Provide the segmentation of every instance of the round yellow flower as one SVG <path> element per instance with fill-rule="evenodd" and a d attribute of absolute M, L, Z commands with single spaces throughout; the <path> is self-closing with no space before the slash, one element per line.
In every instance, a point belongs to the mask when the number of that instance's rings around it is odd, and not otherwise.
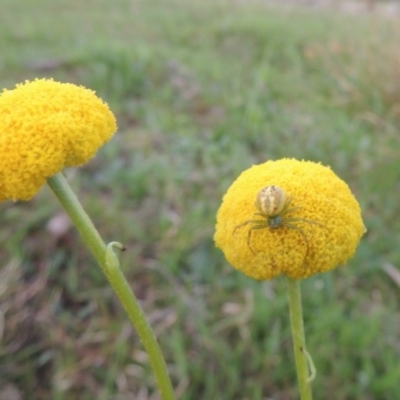
<path fill-rule="evenodd" d="M 83 164 L 93 157 L 99 148 L 112 137 L 117 128 L 115 117 L 107 105 L 90 90 L 73 84 L 56 82 L 52 80 L 42 79 L 17 85 L 14 90 L 4 90 L 0 96 L 0 201 L 8 199 L 17 200 L 29 200 L 38 192 L 48 178 L 62 170 L 64 166 L 78 166 Z"/>
<path fill-rule="evenodd" d="M 254 166 L 242 173 L 231 186 L 225 195 L 217 216 L 216 230 L 214 238 L 216 244 L 224 253 L 228 261 L 237 269 L 251 277 L 260 280 L 271 279 L 281 274 L 295 279 L 306 278 L 316 273 L 330 270 L 341 264 L 345 264 L 354 254 L 357 246 L 365 230 L 359 205 L 346 183 L 336 176 L 331 169 L 316 163 L 291 159 L 283 159 Z M 290 213 L 290 217 L 302 219 L 292 223 L 299 229 L 283 226 L 273 229 L 266 226 L 262 229 L 254 229 L 251 233 L 251 246 L 248 245 L 248 233 L 253 223 L 243 225 L 247 220 L 267 220 L 260 215 L 253 215 L 260 212 L 255 204 L 258 194 L 263 188 L 274 185 L 283 188 L 288 198 L 292 197 L 291 207 L 298 207 Z"/>

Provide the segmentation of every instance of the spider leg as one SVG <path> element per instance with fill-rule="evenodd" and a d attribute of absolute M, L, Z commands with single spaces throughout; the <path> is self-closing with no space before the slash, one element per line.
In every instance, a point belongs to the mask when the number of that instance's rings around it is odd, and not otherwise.
<path fill-rule="evenodd" d="M 294 218 L 286 218 L 285 221 L 289 223 L 294 222 L 304 222 L 325 227 L 325 226 L 317 221 L 302 218 L 298 218 L 292 217 Z"/>
<path fill-rule="evenodd" d="M 290 197 L 290 198 L 287 202 L 282 212 L 281 211 L 281 216 L 283 217 L 289 213 L 296 211 L 300 210 L 304 207 L 298 206 L 288 208 L 293 198 L 294 197 Z M 319 225 L 324 227 L 324 225 L 316 221 L 311 220 L 303 218 L 290 217 L 284 219 L 290 223 L 291 221 L 296 222 L 301 222 L 299 221 L 306 222 L 312 224 Z"/>
<path fill-rule="evenodd" d="M 281 213 L 282 217 L 283 215 L 287 215 L 289 213 L 293 213 L 291 212 L 297 211 L 303 208 L 299 206 L 297 206 L 295 207 L 287 208 L 282 211 Z"/>
<path fill-rule="evenodd" d="M 263 224 L 258 224 L 250 228 L 248 232 L 247 243 L 247 244 L 249 248 L 252 252 L 254 255 L 255 253 L 251 247 L 250 243 L 251 239 L 251 235 L 253 230 L 264 229 L 268 226 L 264 221 L 257 221 L 259 222 L 263 222 Z"/>
<path fill-rule="evenodd" d="M 286 201 L 286 202 L 283 209 L 282 210 L 280 214 L 283 215 L 281 214 L 286 214 L 293 199 L 293 196 L 290 196 Z"/>
<path fill-rule="evenodd" d="M 265 214 L 261 212 L 256 212 L 258 213 L 254 213 L 254 216 L 260 216 L 266 219 L 268 218 L 268 215 Z"/>
<path fill-rule="evenodd" d="M 236 230 L 242 227 L 251 223 L 257 224 L 258 225 L 264 222 L 265 221 L 259 220 L 248 220 L 243 223 L 236 226 L 232 234 L 233 234 L 237 231 Z"/>
<path fill-rule="evenodd" d="M 309 243 L 307 238 L 305 234 L 302 229 L 297 226 L 287 222 L 286 220 L 283 224 L 283 226 L 285 226 L 289 228 L 297 230 L 302 236 L 306 243 L 307 249 L 306 256 L 308 255 L 309 249 Z"/>

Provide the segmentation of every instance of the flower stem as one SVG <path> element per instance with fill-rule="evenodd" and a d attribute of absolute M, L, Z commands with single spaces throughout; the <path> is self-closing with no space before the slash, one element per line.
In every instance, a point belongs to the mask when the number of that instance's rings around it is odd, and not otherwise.
<path fill-rule="evenodd" d="M 312 380 L 309 376 L 309 367 L 308 362 L 312 363 L 310 366 L 314 375 L 315 370 L 310 356 L 306 349 L 301 300 L 300 281 L 295 279 L 286 278 L 287 291 L 289 303 L 291 324 L 294 349 L 297 373 L 299 387 L 301 400 L 312 400 L 312 392 L 310 382 Z"/>
<path fill-rule="evenodd" d="M 157 382 L 160 394 L 162 400 L 174 400 L 175 396 L 162 353 L 154 334 L 149 325 L 141 308 L 119 266 L 119 262 L 113 251 L 113 247 L 124 248 L 117 243 L 112 243 L 106 246 L 104 242 L 64 177 L 61 172 L 47 180 L 49 185 L 71 218 L 86 244 L 94 255 L 106 276 L 109 282 L 119 298 L 140 338 L 148 354 Z"/>

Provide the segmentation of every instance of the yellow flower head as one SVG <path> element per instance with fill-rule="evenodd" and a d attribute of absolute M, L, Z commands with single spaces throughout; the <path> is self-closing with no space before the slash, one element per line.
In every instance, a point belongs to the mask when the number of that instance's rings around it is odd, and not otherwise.
<path fill-rule="evenodd" d="M 336 176 L 331 169 L 316 163 L 291 159 L 283 159 L 254 166 L 242 173 L 231 186 L 225 195 L 217 216 L 216 230 L 214 238 L 217 246 L 223 251 L 228 261 L 237 269 L 251 277 L 260 280 L 271 279 L 281 274 L 295 279 L 306 278 L 316 273 L 330 270 L 341 264 L 345 264 L 354 254 L 357 246 L 365 230 L 359 205 L 346 183 Z M 290 226 L 279 225 L 273 229 L 261 212 L 272 217 L 281 216 Z M 276 186 L 283 189 L 283 193 L 272 193 L 276 197 L 271 197 L 270 189 L 259 192 L 267 186 Z M 294 207 L 286 215 L 281 201 L 286 202 L 291 199 L 288 209 Z M 260 220 L 262 224 L 255 222 L 243 223 L 253 220 Z M 253 227 L 258 229 L 253 229 L 249 238 L 249 230 Z M 282 220 L 274 218 L 272 222 Z"/>
<path fill-rule="evenodd" d="M 4 90 L 0 96 L 0 201 L 8 199 L 17 200 L 29 200 L 37 193 L 48 178 L 62 170 L 64 166 L 78 166 L 83 164 L 93 157 L 98 149 L 113 136 L 117 128 L 115 118 L 108 106 L 90 90 L 68 83 L 62 83 L 44 79 L 37 80 L 17 85 L 14 90 Z"/>

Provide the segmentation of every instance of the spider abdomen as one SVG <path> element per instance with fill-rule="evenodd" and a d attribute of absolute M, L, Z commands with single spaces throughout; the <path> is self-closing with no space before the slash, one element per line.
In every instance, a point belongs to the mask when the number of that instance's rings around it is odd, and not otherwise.
<path fill-rule="evenodd" d="M 270 217 L 280 216 L 279 215 L 285 207 L 287 201 L 287 197 L 286 193 L 283 189 L 278 186 L 273 185 L 266 187 L 259 192 L 257 196 L 255 206 L 259 210 L 264 214 Z"/>

